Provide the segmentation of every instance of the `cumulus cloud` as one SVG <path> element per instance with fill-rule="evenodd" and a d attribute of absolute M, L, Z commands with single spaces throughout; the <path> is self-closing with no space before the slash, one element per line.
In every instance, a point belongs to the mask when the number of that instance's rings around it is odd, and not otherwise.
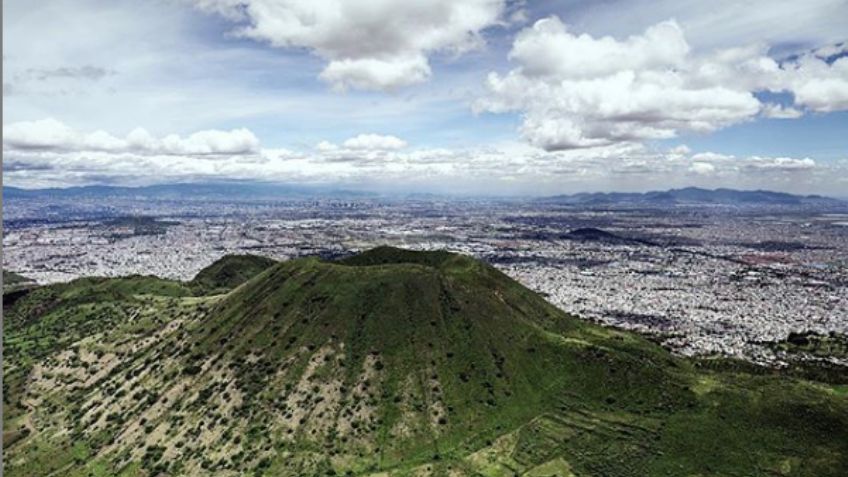
<path fill-rule="evenodd" d="M 405 148 L 408 144 L 403 140 L 395 136 L 390 135 L 368 134 L 361 134 L 344 141 L 343 146 L 350 149 L 367 150 L 390 150 Z"/>
<path fill-rule="evenodd" d="M 509 58 L 522 64 L 522 72 L 528 76 L 551 76 L 570 79 L 590 79 L 614 74 L 621 71 L 647 69 L 679 65 L 683 64 L 689 51 L 689 47 L 679 26 L 673 21 L 662 22 L 647 29 L 643 35 L 633 36 L 620 42 L 610 37 L 594 38 L 588 35 L 575 35 L 568 32 L 567 28 L 556 16 L 537 21 L 531 28 L 523 30 L 515 39 Z"/>
<path fill-rule="evenodd" d="M 737 157 L 732 155 L 709 152 L 702 152 L 691 155 L 692 164 L 689 171 L 701 174 L 723 173 L 730 174 L 748 174 L 760 176 L 771 173 L 801 173 L 818 169 L 828 169 L 817 164 L 812 158 L 773 157 L 757 156 Z"/>
<path fill-rule="evenodd" d="M 160 138 L 156 138 L 144 129 L 138 128 L 132 131 L 123 139 L 101 130 L 86 133 L 76 130 L 53 118 L 48 118 L 40 120 L 16 122 L 3 127 L 3 148 L 24 150 L 95 151 L 128 152 L 169 155 L 206 155 L 247 154 L 259 150 L 259 139 L 250 131 L 243 128 L 228 131 L 214 130 L 198 131 L 186 137 L 173 134 Z"/>
<path fill-rule="evenodd" d="M 691 156 L 692 161 L 700 162 L 713 163 L 724 163 L 731 162 L 737 159 L 732 155 L 730 155 L 712 152 L 698 152 Z"/>
<path fill-rule="evenodd" d="M 690 186 L 779 189 L 801 192 L 833 193 L 844 188 L 839 179 L 848 174 L 848 162 L 819 164 L 808 158 L 774 157 L 741 157 L 709 152 L 693 153 L 682 146 L 659 151 L 637 143 L 620 143 L 602 147 L 550 152 L 518 143 L 459 149 L 432 148 L 356 149 L 326 143 L 322 146 L 300 151 L 281 149 L 260 149 L 248 154 L 221 155 L 211 162 L 198 155 L 151 153 L 134 149 L 81 151 L 39 148 L 4 150 L 4 172 L 8 184 L 27 187 L 62 186 L 95 183 L 137 184 L 228 179 L 301 183 L 341 184 L 367 188 L 392 187 L 402 191 L 421 190 L 454 192 L 547 194 L 585 190 L 640 190 Z"/>
<path fill-rule="evenodd" d="M 797 103 L 818 112 L 830 112 L 848 109 L 848 79 L 840 78 L 812 78 L 800 83 L 797 88 L 793 90 Z M 838 61 L 841 70 L 845 70 L 845 78 L 848 78 L 848 59 Z"/>
<path fill-rule="evenodd" d="M 549 151 L 518 142 L 456 149 L 411 146 L 397 136 L 368 133 L 356 135 L 337 144 L 324 141 L 303 150 L 261 148 L 248 130 L 202 131 L 186 136 L 169 135 L 159 138 L 140 128 L 120 138 L 102 131 L 82 132 L 51 118 L 27 123 L 13 123 L 4 127 L 4 173 L 8 184 L 20 186 L 61 186 L 98 183 L 135 184 L 229 179 L 308 183 L 348 184 L 362 187 L 381 186 L 411 189 L 497 193 L 504 191 L 538 194 L 580 190 L 661 189 L 694 185 L 709 187 L 765 188 L 825 192 L 841 186 L 839 179 L 848 175 L 848 163 L 819 163 L 810 158 L 750 156 L 742 157 L 712 152 L 695 152 L 682 144 L 664 150 L 636 142 L 623 142 L 589 148 Z"/>
<path fill-rule="evenodd" d="M 340 144 L 336 144 L 328 141 L 322 141 L 315 145 L 313 158 L 324 163 L 335 163 L 343 167 L 354 166 L 365 170 L 374 167 L 378 173 L 385 170 L 401 167 L 403 162 L 422 151 L 418 150 L 405 153 L 399 152 L 408 146 L 407 142 L 395 136 L 367 133 L 357 135 L 347 139 Z"/>
<path fill-rule="evenodd" d="M 483 42 L 481 31 L 500 22 L 505 9 L 505 0 L 421 0 L 410 2 L 359 0 L 194 0 L 195 6 L 204 11 L 218 14 L 237 25 L 232 35 L 261 41 L 280 48 L 306 48 L 329 62 L 319 77 L 338 89 L 353 88 L 371 90 L 389 90 L 425 81 L 432 75 L 428 57 L 436 53 L 460 54 L 479 47 Z"/>
<path fill-rule="evenodd" d="M 669 154 L 675 157 L 680 157 L 688 155 L 693 151 L 687 145 L 683 144 L 671 148 L 668 151 Z"/>
<path fill-rule="evenodd" d="M 758 170 L 769 170 L 786 171 L 807 170 L 812 169 L 816 167 L 816 162 L 810 158 L 799 158 L 781 157 L 773 158 L 754 156 L 742 162 L 742 166 L 746 168 Z"/>
<path fill-rule="evenodd" d="M 78 142 L 80 138 L 74 130 L 62 123 L 51 118 L 40 120 L 18 122 L 3 126 L 3 141 L 4 145 L 25 149 L 45 149 L 63 147 L 67 147 Z"/>
<path fill-rule="evenodd" d="M 767 118 L 784 119 L 794 119 L 803 116 L 803 112 L 793 107 L 790 107 L 778 104 L 769 103 L 764 105 L 762 111 L 762 115 Z"/>
<path fill-rule="evenodd" d="M 759 113 L 771 117 L 792 117 L 802 114 L 798 108 L 819 112 L 848 109 L 848 57 L 823 57 L 820 53 L 810 52 L 779 62 L 767 55 L 767 48 L 762 45 L 745 46 L 698 54 L 692 52 L 679 25 L 673 21 L 662 22 L 623 40 L 572 33 L 556 15 L 538 21 L 517 35 L 509 57 L 518 66 L 505 74 L 490 73 L 486 82 L 488 93 L 474 104 L 475 110 L 498 113 L 519 111 L 523 116 L 521 133 L 530 143 L 549 150 L 595 147 L 621 142 L 671 138 L 682 132 L 709 132 L 756 117 Z M 753 94 L 760 91 L 787 92 L 794 94 L 794 106 L 762 105 Z"/>
<path fill-rule="evenodd" d="M 349 88 L 368 90 L 390 90 L 398 87 L 426 81 L 431 76 L 431 70 L 427 58 L 422 55 L 412 55 L 412 56 L 387 59 L 366 58 L 352 59 L 347 58 L 330 62 L 318 77 L 331 84 L 336 91 L 343 91 Z"/>
<path fill-rule="evenodd" d="M 198 131 L 184 138 L 174 134 L 166 136 L 161 140 L 160 149 L 172 154 L 204 155 L 227 154 L 242 154 L 256 151 L 259 146 L 259 140 L 252 132 L 244 128 L 227 131 L 213 130 Z"/>
<path fill-rule="evenodd" d="M 713 164 L 705 162 L 693 162 L 690 167 L 690 171 L 696 173 L 696 174 L 707 175 L 714 173 L 716 168 Z"/>

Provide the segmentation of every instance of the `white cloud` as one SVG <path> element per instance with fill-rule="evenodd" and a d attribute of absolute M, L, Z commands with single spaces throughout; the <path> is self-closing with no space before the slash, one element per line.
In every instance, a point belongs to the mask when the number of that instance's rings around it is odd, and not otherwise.
<path fill-rule="evenodd" d="M 329 152 L 338 150 L 339 148 L 337 145 L 325 140 L 320 142 L 315 146 L 318 151 L 323 152 Z"/>
<path fill-rule="evenodd" d="M 483 42 L 480 31 L 500 22 L 505 9 L 505 0 L 421 0 L 409 2 L 362 0 L 194 0 L 194 4 L 201 10 L 218 14 L 238 25 L 232 35 L 261 41 L 280 48 L 306 48 L 329 62 L 320 77 L 338 89 L 352 88 L 379 90 L 389 90 L 428 80 L 431 74 L 428 56 L 441 52 L 460 54 L 479 47 Z"/>
<path fill-rule="evenodd" d="M 767 118 L 784 119 L 794 119 L 803 116 L 803 112 L 793 107 L 789 107 L 778 104 L 769 103 L 764 105 L 762 111 L 762 115 Z"/>
<path fill-rule="evenodd" d="M 63 147 L 77 142 L 79 138 L 74 130 L 62 123 L 52 118 L 14 123 L 3 126 L 3 139 L 4 145 L 21 148 L 50 148 Z"/>
<path fill-rule="evenodd" d="M 390 135 L 368 134 L 361 134 L 343 141 L 343 146 L 348 149 L 367 150 L 391 150 L 400 149 L 406 147 L 407 143 L 403 140 L 395 136 Z"/>
<path fill-rule="evenodd" d="M 707 132 L 750 118 L 759 111 L 759 103 L 752 94 L 720 85 L 698 85 L 681 72 L 687 65 L 689 48 L 676 22 L 664 22 L 650 28 L 643 34 L 620 41 L 607 37 L 597 39 L 585 35 L 573 35 L 556 16 L 539 21 L 518 35 L 509 56 L 520 65 L 505 76 L 490 73 L 487 83 L 489 95 L 477 102 L 476 109 L 494 112 L 519 111 L 525 113 L 521 134 L 532 143 L 549 150 L 591 147 L 625 141 L 674 137 L 681 130 Z"/>
<path fill-rule="evenodd" d="M 668 152 L 669 154 L 677 157 L 689 155 L 692 151 L 687 145 L 683 144 L 671 148 Z"/>
<path fill-rule="evenodd" d="M 719 153 L 709 152 L 698 152 L 700 153 L 693 154 L 690 158 L 694 161 L 714 163 L 719 163 L 733 161 L 737 159 L 733 156 Z"/>
<path fill-rule="evenodd" d="M 803 5 L 789 1 L 759 0 L 713 0 L 706 2 L 671 0 L 629 0 L 625 1 L 600 2 L 594 1 L 569 2 L 568 21 L 593 34 L 610 34 L 620 37 L 640 32 L 662 19 L 674 18 L 686 29 L 688 42 L 696 49 L 708 49 L 723 48 L 757 42 L 765 42 L 778 46 L 785 51 L 803 45 L 822 45 L 845 40 L 845 20 L 848 16 L 848 3 L 843 0 L 805 0 Z"/>
<path fill-rule="evenodd" d="M 805 81 L 801 81 L 797 88 L 793 90 L 797 103 L 818 112 L 830 112 L 848 109 L 848 68 L 842 68 L 846 70 L 845 78 L 812 78 Z M 839 63 L 843 63 L 848 67 L 848 60 L 840 60 Z"/>
<path fill-rule="evenodd" d="M 774 158 L 754 156 L 749 158 L 742 163 L 743 167 L 751 169 L 762 170 L 792 171 L 801 170 L 808 170 L 816 167 L 816 162 L 810 158 L 801 158 L 801 159 L 786 157 L 780 157 Z"/>
<path fill-rule="evenodd" d="M 152 154 L 177 155 L 202 155 L 247 154 L 259 150 L 259 140 L 251 131 L 242 128 L 229 131 L 213 130 L 198 131 L 184 138 L 175 134 L 168 135 L 161 139 L 157 139 L 145 130 L 140 128 L 135 129 L 122 139 L 101 130 L 88 133 L 78 131 L 53 118 L 47 118 L 42 120 L 18 122 L 3 126 L 3 140 L 4 148 L 21 149 L 37 149 L 67 151 L 87 151 L 136 152 Z"/>
<path fill-rule="evenodd" d="M 521 64 L 523 74 L 529 76 L 553 76 L 559 79 L 591 79 L 611 75 L 621 71 L 661 68 L 683 64 L 690 49 L 679 26 L 675 21 L 662 22 L 647 29 L 643 35 L 631 37 L 620 42 L 610 37 L 594 38 L 588 35 L 573 35 L 557 17 L 550 17 L 538 21 L 531 27 L 520 32 L 515 39 L 509 58 Z"/>
<path fill-rule="evenodd" d="M 704 162 L 693 162 L 689 170 L 697 174 L 704 175 L 708 175 L 714 173 L 716 169 L 714 165 L 710 163 Z"/>
<path fill-rule="evenodd" d="M 538 21 L 518 34 L 508 57 L 518 65 L 506 74 L 490 73 L 486 83 L 488 94 L 475 102 L 475 110 L 497 113 L 518 111 L 524 116 L 520 132 L 530 143 L 549 150 L 595 147 L 625 141 L 672 138 L 683 132 L 708 132 L 755 118 L 760 112 L 771 117 L 793 117 L 801 114 L 800 108 L 820 112 L 848 109 L 848 56 L 830 62 L 819 54 L 808 52 L 780 63 L 769 57 L 765 46 L 757 45 L 724 49 L 702 54 L 692 52 L 679 25 L 673 21 L 662 22 L 623 40 L 572 33 L 556 16 Z M 795 105 L 788 107 L 772 105 L 763 106 L 753 93 L 762 91 L 794 93 Z"/>
<path fill-rule="evenodd" d="M 84 135 L 77 134 L 77 138 L 82 140 L 78 147 L 84 149 L 108 151 L 114 151 L 126 148 L 126 141 L 117 138 L 106 132 L 101 130 L 98 130 L 91 133 Z M 74 147 L 71 143 L 70 147 Z"/>
<path fill-rule="evenodd" d="M 689 171 L 705 175 L 716 173 L 724 173 L 726 179 L 741 176 L 757 177 L 764 179 L 770 174 L 774 173 L 783 174 L 792 174 L 809 172 L 817 169 L 826 170 L 834 166 L 822 166 L 811 158 L 773 157 L 758 156 L 738 157 L 731 155 L 709 152 L 702 152 L 690 155 L 691 165 Z M 835 170 L 843 169 L 836 166 Z"/>
<path fill-rule="evenodd" d="M 387 59 L 364 58 L 358 59 L 343 59 L 330 62 L 319 76 L 323 80 L 333 85 L 334 90 L 343 91 L 349 88 L 365 90 L 390 90 L 398 87 L 426 81 L 431 76 L 431 70 L 426 58 L 421 55 L 414 55 L 410 57 L 399 57 Z"/>
<path fill-rule="evenodd" d="M 773 90 L 782 90 L 790 92 L 794 95 L 795 105 L 817 112 L 828 112 L 839 111 L 848 109 L 848 43 L 822 47 L 816 50 L 806 52 L 783 63 L 779 70 L 770 75 L 771 82 L 765 80 L 763 85 Z"/>
<path fill-rule="evenodd" d="M 61 186 L 97 183 L 138 184 L 229 179 L 305 183 L 340 184 L 369 189 L 423 190 L 451 192 L 549 194 L 564 192 L 603 190 L 641 190 L 691 186 L 714 187 L 758 188 L 836 194 L 845 187 L 839 180 L 848 174 L 848 163 L 819 163 L 809 158 L 775 157 L 741 157 L 711 152 L 695 153 L 684 147 L 657 150 L 639 143 L 621 143 L 600 147 L 549 152 L 519 143 L 504 143 L 491 146 L 456 149 L 438 148 L 356 148 L 324 142 L 319 146 L 300 151 L 281 149 L 260 149 L 244 154 L 222 154 L 209 161 L 204 155 L 155 153 L 149 149 L 131 148 L 116 150 L 70 150 L 51 148 L 18 148 L 6 145 L 4 149 L 4 174 L 8 184 L 27 187 Z M 147 139 L 140 130 L 130 134 L 142 143 Z"/>
<path fill-rule="evenodd" d="M 442 118 L 466 112 L 465 100 L 446 103 L 445 96 L 453 100 L 461 89 L 479 84 L 479 74 L 456 76 L 452 67 L 441 70 L 439 80 L 416 87 L 417 95 L 333 94 L 316 78 L 326 63 L 298 49 L 291 52 L 257 46 L 251 41 L 233 41 L 222 34 L 232 26 L 216 17 L 202 15 L 186 1 L 110 2 L 91 0 L 28 2 L 24 0 L 9 0 L 2 3 L 7 20 L 3 27 L 4 42 L 8 47 L 4 53 L 4 121 L 8 123 L 52 116 L 85 131 L 104 129 L 120 137 L 140 124 L 158 138 L 177 131 L 188 133 L 213 128 L 230 130 L 232 124 L 247 124 L 254 130 L 275 130 L 274 141 L 314 143 L 330 134 L 352 135 L 363 130 L 378 130 L 393 127 L 402 121 L 409 130 L 436 124 Z M 110 73 L 96 81 L 55 75 L 43 80 L 31 78 L 30 71 L 54 71 L 88 64 Z M 470 122 L 462 125 L 468 131 L 477 127 Z"/>
<path fill-rule="evenodd" d="M 259 140 L 252 132 L 244 128 L 240 128 L 229 131 L 211 130 L 198 131 L 185 138 L 172 134 L 163 138 L 161 142 L 163 150 L 173 154 L 204 155 L 209 154 L 243 154 L 256 151 L 259 146 Z"/>

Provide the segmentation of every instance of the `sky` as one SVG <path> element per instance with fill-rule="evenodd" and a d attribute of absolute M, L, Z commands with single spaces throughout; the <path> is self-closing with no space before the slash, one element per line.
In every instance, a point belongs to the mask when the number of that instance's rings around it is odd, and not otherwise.
<path fill-rule="evenodd" d="M 339 186 L 373 191 L 508 195 L 539 195 L 593 191 L 644 191 L 688 186 L 757 189 L 848 196 L 848 0 L 758 0 L 740 1 L 630 0 L 112 0 L 8 0 L 3 2 L 3 184 L 31 188 L 104 184 L 127 185 L 238 180 Z"/>

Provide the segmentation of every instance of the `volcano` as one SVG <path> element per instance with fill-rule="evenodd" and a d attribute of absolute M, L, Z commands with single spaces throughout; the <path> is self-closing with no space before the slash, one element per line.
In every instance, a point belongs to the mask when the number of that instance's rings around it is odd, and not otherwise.
<path fill-rule="evenodd" d="M 710 366 L 674 355 L 638 335 L 595 325 L 565 313 L 494 268 L 470 257 L 446 252 L 418 252 L 382 247 L 337 261 L 308 258 L 276 263 L 239 257 L 200 274 L 202 280 L 185 284 L 151 277 L 82 280 L 33 290 L 7 310 L 5 374 L 7 381 L 4 439 L 7 475 L 224 475 L 431 475 L 462 476 L 843 475 L 848 465 L 848 402 L 838 386 L 796 379 L 746 366 Z"/>

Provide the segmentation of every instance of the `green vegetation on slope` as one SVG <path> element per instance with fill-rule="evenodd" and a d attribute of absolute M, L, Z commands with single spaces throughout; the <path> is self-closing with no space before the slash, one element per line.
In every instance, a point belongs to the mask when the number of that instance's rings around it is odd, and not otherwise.
<path fill-rule="evenodd" d="M 8 287 L 32 282 L 32 280 L 20 274 L 11 271 L 3 270 L 3 283 L 4 287 Z"/>
<path fill-rule="evenodd" d="M 784 376 L 758 375 L 735 369 L 708 369 L 672 355 L 638 336 L 593 325 L 565 314 L 487 264 L 463 256 L 441 252 L 413 252 L 383 247 L 334 263 L 305 258 L 276 264 L 224 296 L 192 296 L 183 284 L 146 278 L 78 282 L 39 289 L 13 305 L 5 341 L 14 350 L 3 371 L 13 376 L 6 413 L 7 475 L 254 475 L 653 476 L 838 476 L 848 467 L 848 401 L 840 389 Z"/>
<path fill-rule="evenodd" d="M 4 308 L 12 304 L 31 289 L 38 286 L 35 282 L 27 277 L 14 272 L 3 270 L 3 291 L 3 304 Z"/>
<path fill-rule="evenodd" d="M 832 333 L 825 335 L 812 332 L 807 332 L 803 333 L 790 333 L 786 340 L 770 343 L 772 349 L 791 355 L 802 355 L 814 359 L 818 358 L 821 359 L 836 358 L 845 360 L 848 359 L 848 336 L 836 333 Z"/>
<path fill-rule="evenodd" d="M 263 271 L 277 263 L 276 261 L 266 257 L 251 255 L 227 255 L 200 271 L 188 285 L 198 295 L 209 295 L 219 293 L 224 293 L 246 282 Z"/>
<path fill-rule="evenodd" d="M 152 277 L 133 276 L 119 279 L 91 278 L 80 279 L 71 282 L 35 288 L 25 294 L 4 311 L 4 417 L 15 417 L 25 410 L 21 402 L 22 392 L 34 365 L 64 350 L 68 349 L 84 338 L 104 334 L 114 339 L 119 336 L 115 328 L 119 326 L 131 326 L 135 320 L 134 312 L 143 304 L 187 295 L 188 291 L 181 283 Z"/>

